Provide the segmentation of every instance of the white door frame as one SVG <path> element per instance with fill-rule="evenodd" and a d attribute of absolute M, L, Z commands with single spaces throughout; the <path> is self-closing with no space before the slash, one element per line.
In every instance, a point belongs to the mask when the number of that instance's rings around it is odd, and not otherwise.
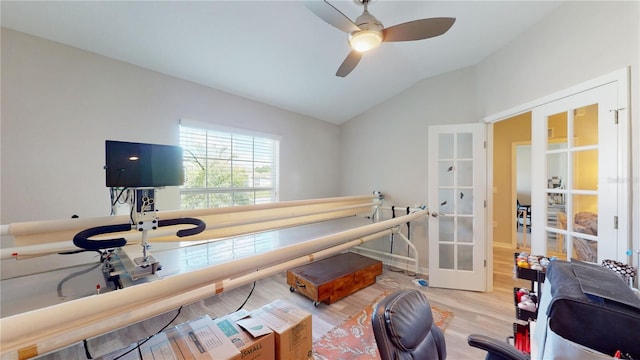
<path fill-rule="evenodd" d="M 617 179 L 621 179 L 618 194 L 618 233 L 620 239 L 629 239 L 627 246 L 619 246 L 617 259 L 629 259 L 625 252 L 631 245 L 630 224 L 629 218 L 631 210 L 631 204 L 630 197 L 631 193 L 630 170 L 630 141 L 629 136 L 630 116 L 630 97 L 629 90 L 630 68 L 626 67 L 616 71 L 518 106 L 486 117 L 482 121 L 488 124 L 492 124 L 532 110 L 537 107 L 591 89 L 614 82 L 617 84 L 618 122 L 618 146 L 619 150 L 618 159 L 618 170 Z M 493 142 L 494 138 L 493 131 L 493 126 L 489 126 L 488 131 L 487 188 L 488 193 L 493 193 Z M 492 197 L 489 197 L 488 202 L 487 224 L 493 224 L 493 204 Z M 487 226 L 487 244 L 492 249 L 493 230 L 492 226 Z M 492 250 L 487 253 L 489 262 L 488 270 L 492 275 Z M 489 292 L 493 287 L 492 276 L 488 276 L 489 281 Z"/>

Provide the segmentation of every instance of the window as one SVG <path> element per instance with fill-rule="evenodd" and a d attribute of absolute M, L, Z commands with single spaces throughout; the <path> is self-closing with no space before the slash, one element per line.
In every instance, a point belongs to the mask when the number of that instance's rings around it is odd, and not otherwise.
<path fill-rule="evenodd" d="M 263 135 L 257 136 L 240 130 L 226 129 L 195 125 L 181 121 L 180 130 L 180 144 L 184 151 L 185 181 L 181 191 L 181 208 L 186 209 L 221 207 L 256 204 L 274 202 L 278 200 L 278 172 L 279 140 Z"/>

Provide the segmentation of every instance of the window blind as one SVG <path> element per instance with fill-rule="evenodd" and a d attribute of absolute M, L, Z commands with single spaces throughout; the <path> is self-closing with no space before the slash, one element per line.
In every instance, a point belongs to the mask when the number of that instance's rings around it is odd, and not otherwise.
<path fill-rule="evenodd" d="M 240 130 L 236 132 L 229 128 L 218 129 L 206 127 L 199 127 L 181 122 L 180 127 L 180 144 L 184 151 L 185 182 L 181 190 L 181 205 L 183 209 L 207 208 L 266 203 L 278 201 L 278 172 L 279 140 L 274 137 L 265 137 L 247 133 Z"/>

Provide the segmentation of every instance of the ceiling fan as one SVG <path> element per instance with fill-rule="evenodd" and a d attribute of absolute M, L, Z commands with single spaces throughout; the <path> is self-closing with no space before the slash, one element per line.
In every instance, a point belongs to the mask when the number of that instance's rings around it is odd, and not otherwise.
<path fill-rule="evenodd" d="M 353 0 L 364 5 L 364 11 L 354 22 L 327 1 L 305 1 L 306 6 L 315 14 L 329 24 L 349 34 L 349 43 L 352 49 L 336 72 L 336 76 L 343 77 L 347 76 L 357 65 L 365 52 L 376 48 L 383 42 L 411 41 L 425 39 L 442 35 L 448 31 L 455 22 L 455 18 L 444 17 L 421 19 L 403 23 L 385 28 L 379 20 L 369 13 L 367 8 L 370 0 Z"/>

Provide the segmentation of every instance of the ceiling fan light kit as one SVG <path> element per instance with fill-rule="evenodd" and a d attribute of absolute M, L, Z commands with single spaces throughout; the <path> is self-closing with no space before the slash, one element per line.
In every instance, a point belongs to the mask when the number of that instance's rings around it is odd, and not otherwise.
<path fill-rule="evenodd" d="M 367 30 L 363 30 L 350 34 L 349 41 L 350 46 L 353 50 L 361 52 L 365 52 L 379 47 L 383 40 L 383 37 L 381 31 Z"/>
<path fill-rule="evenodd" d="M 364 5 L 364 11 L 354 22 L 327 1 L 305 1 L 306 6 L 316 15 L 329 24 L 349 34 L 349 43 L 352 50 L 347 56 L 336 72 L 336 76 L 345 77 L 353 70 L 360 60 L 364 52 L 377 48 L 383 42 L 389 42 L 421 40 L 442 35 L 448 31 L 455 22 L 455 18 L 437 18 L 421 19 L 403 23 L 385 28 L 380 21 L 368 12 L 367 7 L 370 0 L 356 0 Z"/>

